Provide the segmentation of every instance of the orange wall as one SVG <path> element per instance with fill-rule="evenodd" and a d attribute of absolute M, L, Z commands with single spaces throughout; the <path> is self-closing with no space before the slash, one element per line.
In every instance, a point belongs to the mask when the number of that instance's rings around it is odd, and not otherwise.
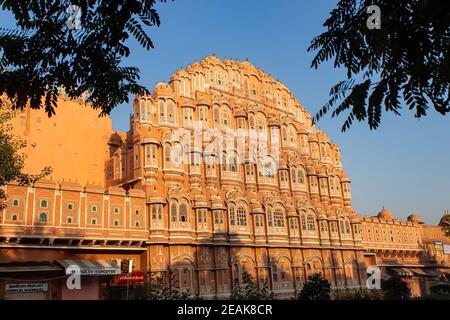
<path fill-rule="evenodd" d="M 112 133 L 112 120 L 108 117 L 98 117 L 99 111 L 75 101 L 66 101 L 60 97 L 55 116 L 48 118 L 44 110 L 32 110 L 28 108 L 18 115 L 12 122 L 14 130 L 14 134 L 25 139 L 29 143 L 24 151 L 27 156 L 25 164 L 25 173 L 37 173 L 46 166 L 53 167 L 52 179 L 56 181 L 63 180 L 77 181 L 83 185 L 89 183 L 104 184 L 104 164 L 107 157 L 107 143 Z"/>

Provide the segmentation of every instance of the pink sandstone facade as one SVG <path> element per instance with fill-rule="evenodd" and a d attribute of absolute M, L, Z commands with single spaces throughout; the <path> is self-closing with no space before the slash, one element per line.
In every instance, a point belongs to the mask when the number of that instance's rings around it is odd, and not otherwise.
<path fill-rule="evenodd" d="M 286 298 L 298 293 L 308 276 L 321 271 L 335 289 L 366 287 L 366 267 L 378 265 L 385 276 L 396 273 L 408 279 L 414 295 L 425 295 L 431 282 L 447 273 L 450 266 L 449 256 L 437 247 L 434 243 L 450 244 L 440 227 L 423 224 L 419 216 L 411 215 L 406 222 L 395 219 L 385 208 L 376 217 L 361 216 L 351 208 L 350 180 L 343 169 L 339 147 L 313 125 L 310 115 L 285 86 L 249 63 L 226 60 L 211 56 L 174 73 L 169 84 L 158 83 L 151 96 L 135 97 L 128 133 L 113 131 L 109 117 L 97 118 L 95 111 L 79 103 L 61 98 L 56 117 L 48 119 L 42 111 L 25 110 L 14 122 L 16 133 L 36 145 L 28 150 L 27 171 L 34 172 L 49 164 L 54 170 L 52 177 L 29 187 L 11 184 L 6 187 L 7 207 L 0 215 L 0 261 L 87 259 L 133 259 L 136 270 L 154 273 L 171 271 L 174 276 L 173 286 L 199 294 L 206 298 L 225 298 L 230 294 L 234 282 L 241 281 L 243 272 L 248 272 L 260 283 L 267 282 L 278 298 Z M 66 290 L 58 288 L 47 292 L 47 298 L 65 298 Z M 450 215 L 446 214 L 441 223 L 448 223 Z M 7 283 L 0 281 L 0 292 Z M 99 293 L 96 298 L 107 298 Z"/>

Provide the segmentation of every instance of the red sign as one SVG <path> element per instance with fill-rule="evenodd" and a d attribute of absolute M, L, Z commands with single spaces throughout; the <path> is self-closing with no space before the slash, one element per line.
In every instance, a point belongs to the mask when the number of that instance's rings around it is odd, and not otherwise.
<path fill-rule="evenodd" d="M 145 273 L 136 271 L 126 274 L 121 274 L 114 279 L 113 285 L 120 286 L 125 286 L 130 285 L 128 286 L 136 285 L 140 285 L 144 284 Z"/>

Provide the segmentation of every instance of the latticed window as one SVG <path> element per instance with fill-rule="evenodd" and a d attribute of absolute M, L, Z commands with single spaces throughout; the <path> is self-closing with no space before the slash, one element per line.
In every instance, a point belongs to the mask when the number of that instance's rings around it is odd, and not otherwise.
<path fill-rule="evenodd" d="M 262 227 L 262 220 L 260 215 L 255 215 L 255 226 L 258 227 Z"/>
<path fill-rule="evenodd" d="M 153 166 L 157 165 L 156 150 L 156 146 L 152 144 L 149 144 L 145 145 L 145 166 L 149 166 L 153 165 Z"/>
<path fill-rule="evenodd" d="M 298 227 L 297 223 L 296 218 L 290 218 L 290 229 L 293 230 L 297 230 L 298 228 Z"/>
<path fill-rule="evenodd" d="M 229 213 L 230 225 L 236 225 L 236 219 L 234 207 L 230 207 L 229 209 Z"/>
<path fill-rule="evenodd" d="M 184 120 L 184 126 L 188 128 L 192 127 L 194 122 L 193 117 L 193 110 L 190 108 L 184 108 L 183 112 Z"/>
<path fill-rule="evenodd" d="M 305 231 L 307 230 L 307 226 L 306 217 L 305 215 L 301 215 L 301 222 L 302 230 L 306 230 Z"/>
<path fill-rule="evenodd" d="M 176 110 L 175 104 L 172 100 L 168 100 L 167 105 L 167 122 L 171 124 L 175 124 L 176 120 L 175 108 Z"/>
<path fill-rule="evenodd" d="M 267 212 L 268 226 L 271 227 L 273 226 L 273 223 L 272 212 L 270 208 Z"/>
<path fill-rule="evenodd" d="M 213 110 L 214 116 L 214 120 L 215 126 L 216 128 L 220 126 L 220 117 L 219 108 L 214 108 L 214 112 Z"/>
<path fill-rule="evenodd" d="M 313 215 L 308 215 L 307 219 L 308 229 L 308 230 L 313 231 L 315 230 L 315 219 Z"/>
<path fill-rule="evenodd" d="M 246 226 L 247 225 L 247 221 L 246 212 L 245 208 L 241 207 L 238 207 L 237 212 L 237 219 L 238 225 L 242 226 Z"/>
<path fill-rule="evenodd" d="M 157 218 L 157 211 L 156 206 L 152 206 L 152 213 L 151 217 L 152 215 L 152 220 L 156 220 Z"/>
<path fill-rule="evenodd" d="M 165 123 L 166 121 L 166 115 L 165 104 L 164 100 L 160 99 L 158 102 L 159 116 L 159 122 L 161 123 Z"/>
<path fill-rule="evenodd" d="M 215 211 L 214 216 L 214 223 L 217 224 L 223 224 L 224 220 L 223 216 L 223 212 L 221 211 Z"/>
<path fill-rule="evenodd" d="M 274 220 L 275 226 L 280 227 L 284 227 L 284 215 L 282 210 L 280 209 L 275 209 L 274 212 Z"/>
<path fill-rule="evenodd" d="M 176 222 L 177 220 L 177 207 L 175 203 L 173 203 L 172 202 L 170 211 L 171 215 L 171 220 L 172 222 Z"/>
<path fill-rule="evenodd" d="M 342 218 L 339 222 L 340 231 L 341 233 L 345 233 L 345 228 L 344 221 Z"/>
<path fill-rule="evenodd" d="M 172 152 L 172 159 L 173 163 L 178 165 L 181 164 L 182 160 L 182 152 L 183 152 L 181 144 L 177 143 L 175 144 L 174 144 Z"/>
<path fill-rule="evenodd" d="M 348 234 L 352 233 L 351 232 L 350 223 L 347 221 L 345 222 L 346 232 Z"/>
<path fill-rule="evenodd" d="M 299 169 L 298 172 L 298 183 L 303 184 L 304 184 L 305 179 L 303 170 L 301 169 Z"/>
<path fill-rule="evenodd" d="M 180 205 L 179 212 L 179 217 L 180 222 L 187 222 L 188 220 L 188 211 L 187 204 L 183 203 Z"/>

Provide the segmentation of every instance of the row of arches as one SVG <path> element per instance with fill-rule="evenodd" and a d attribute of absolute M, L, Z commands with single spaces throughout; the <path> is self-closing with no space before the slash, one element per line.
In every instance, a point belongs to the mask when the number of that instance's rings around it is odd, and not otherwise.
<path fill-rule="evenodd" d="M 248 275 L 261 286 L 266 284 L 271 290 L 300 289 L 310 276 L 316 274 L 320 274 L 329 280 L 334 286 L 343 287 L 351 287 L 363 285 L 360 265 L 356 259 L 348 259 L 342 265 L 331 268 L 326 266 L 321 258 L 316 256 L 310 257 L 300 265 L 295 265 L 289 257 L 282 255 L 274 258 L 270 258 L 270 262 L 264 266 L 256 267 L 256 262 L 252 257 L 242 255 L 233 257 L 230 268 L 215 270 L 196 270 L 194 263 L 191 259 L 186 259 L 182 262 L 175 262 L 170 269 L 174 277 L 172 282 L 175 289 L 179 289 L 191 292 L 195 291 L 194 284 L 198 280 L 199 293 L 203 294 L 214 293 L 214 289 L 220 292 L 230 292 L 234 286 L 241 285 L 244 281 L 245 275 Z M 215 281 L 210 281 L 217 278 L 217 287 L 214 288 Z"/>
<path fill-rule="evenodd" d="M 264 205 L 264 210 L 257 213 L 251 213 L 248 201 L 240 198 L 226 202 L 226 209 L 228 224 L 228 230 L 222 231 L 240 231 L 260 233 L 261 229 L 267 229 L 268 232 L 277 232 L 284 235 L 296 236 L 300 236 L 300 233 L 306 236 L 313 234 L 320 237 L 339 236 L 342 238 L 360 237 L 361 229 L 356 225 L 352 226 L 350 218 L 346 216 L 340 216 L 335 219 L 327 220 L 318 220 L 314 209 L 299 210 L 298 214 L 294 216 L 290 213 L 289 217 L 283 204 L 279 202 Z M 217 213 L 210 213 L 206 207 L 197 208 L 195 209 L 191 207 L 189 199 L 183 197 L 170 199 L 168 208 L 171 228 L 181 228 L 194 231 L 196 222 L 198 229 L 208 229 L 212 230 L 214 225 L 219 223 L 225 227 L 223 216 L 219 217 Z M 164 227 L 157 222 L 161 222 L 162 206 L 156 205 L 151 205 L 151 209 L 152 224 L 156 222 L 158 227 Z"/>

